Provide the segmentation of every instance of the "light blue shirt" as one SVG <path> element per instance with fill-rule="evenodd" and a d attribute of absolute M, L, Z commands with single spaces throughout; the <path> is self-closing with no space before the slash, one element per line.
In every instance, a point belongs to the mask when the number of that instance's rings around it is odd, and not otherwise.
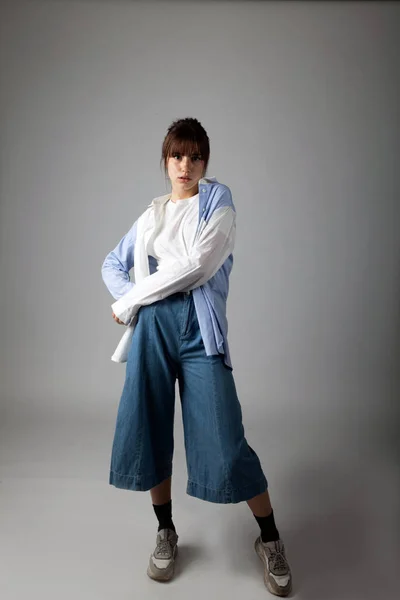
<path fill-rule="evenodd" d="M 226 365 L 232 368 L 227 336 L 228 330 L 228 324 L 226 315 L 227 301 L 229 289 L 229 278 L 233 264 L 233 257 L 232 252 L 215 274 L 203 284 L 194 288 L 192 292 L 201 334 L 207 355 L 223 354 Z M 119 243 L 106 257 L 102 266 L 102 277 L 109 291 L 116 300 L 121 298 L 134 287 L 134 283 L 130 281 L 129 271 L 134 267 L 134 252 L 137 239 L 138 222 L 136 221 Z M 213 178 L 200 180 L 199 187 L 199 228 L 206 226 L 216 210 L 225 207 L 230 207 L 235 214 L 235 210 L 230 189 Z M 150 274 L 157 272 L 157 261 L 152 256 L 148 256 Z"/>

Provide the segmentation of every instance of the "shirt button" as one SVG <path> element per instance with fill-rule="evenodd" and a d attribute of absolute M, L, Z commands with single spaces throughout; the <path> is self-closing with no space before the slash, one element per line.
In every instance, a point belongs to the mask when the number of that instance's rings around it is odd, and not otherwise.
<path fill-rule="evenodd" d="M 203 187 L 202 192 L 206 192 L 206 189 L 204 188 Z"/>

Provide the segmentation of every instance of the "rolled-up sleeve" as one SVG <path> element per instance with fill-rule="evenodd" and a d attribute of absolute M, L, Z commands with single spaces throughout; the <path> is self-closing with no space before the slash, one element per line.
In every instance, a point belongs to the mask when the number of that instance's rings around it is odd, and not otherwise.
<path fill-rule="evenodd" d="M 215 209 L 207 223 L 200 228 L 200 232 L 189 254 L 176 261 L 165 266 L 161 266 L 157 272 L 147 277 L 138 283 L 127 293 L 112 305 L 112 311 L 128 326 L 141 306 L 151 304 L 179 291 L 188 291 L 200 286 L 213 277 L 232 252 L 234 247 L 236 226 L 236 215 L 234 209 L 229 205 Z"/>

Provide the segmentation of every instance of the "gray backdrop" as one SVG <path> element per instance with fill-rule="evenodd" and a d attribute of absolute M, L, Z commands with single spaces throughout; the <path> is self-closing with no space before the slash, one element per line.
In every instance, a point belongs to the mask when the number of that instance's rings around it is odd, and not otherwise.
<path fill-rule="evenodd" d="M 400 7 L 394 3 L 188 2 L 12 1 L 1 4 L 1 184 L 1 349 L 0 468 L 7 499 L 7 482 L 14 478 L 67 477 L 107 484 L 109 451 L 125 367 L 109 360 L 123 330 L 111 319 L 111 298 L 100 277 L 101 262 L 154 197 L 168 191 L 159 164 L 162 139 L 172 119 L 197 116 L 212 139 L 209 173 L 231 187 L 237 211 L 237 238 L 228 309 L 230 344 L 247 437 L 264 465 L 279 518 L 300 571 L 310 569 L 302 560 L 304 539 L 321 551 L 320 575 L 334 587 L 333 563 L 346 571 L 348 560 L 337 556 L 350 547 L 350 569 L 382 566 L 382 573 L 394 559 L 398 478 L 398 432 L 400 320 L 399 257 L 400 242 L 399 165 L 399 127 Z M 185 471 L 179 410 L 176 428 L 178 494 L 184 494 Z"/>

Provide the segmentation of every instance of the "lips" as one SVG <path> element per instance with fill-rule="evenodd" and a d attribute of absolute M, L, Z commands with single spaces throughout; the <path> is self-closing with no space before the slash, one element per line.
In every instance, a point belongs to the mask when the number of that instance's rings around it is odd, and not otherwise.
<path fill-rule="evenodd" d="M 190 178 L 188 177 L 179 177 L 179 180 L 184 181 L 190 181 Z"/>

